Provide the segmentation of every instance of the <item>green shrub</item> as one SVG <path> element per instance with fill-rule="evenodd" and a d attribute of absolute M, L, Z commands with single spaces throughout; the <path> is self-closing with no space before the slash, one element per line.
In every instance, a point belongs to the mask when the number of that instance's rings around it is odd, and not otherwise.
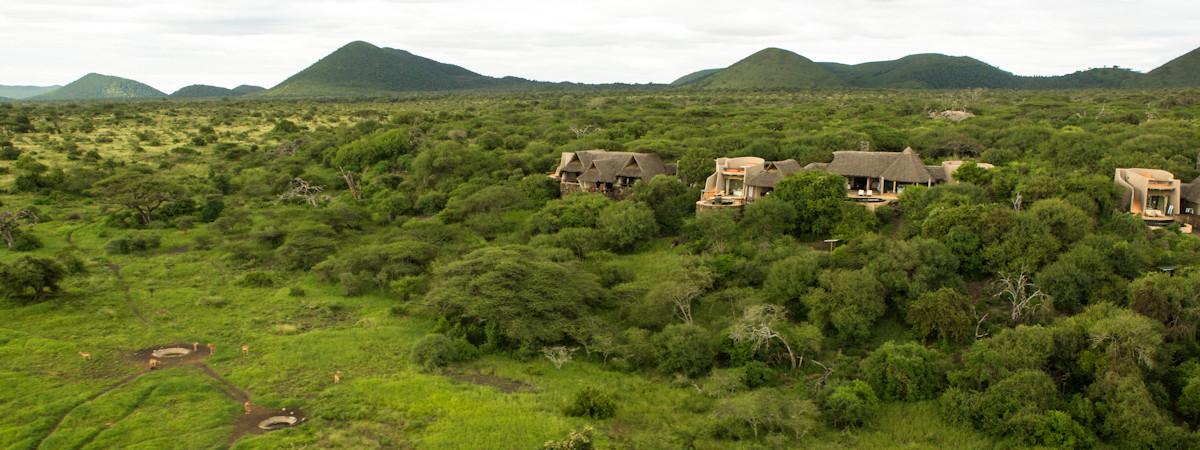
<path fill-rule="evenodd" d="M 275 286 L 277 279 L 271 272 L 255 271 L 244 274 L 240 277 L 236 283 L 237 285 L 245 287 L 267 288 Z"/>
<path fill-rule="evenodd" d="M 775 369 L 760 361 L 749 361 L 743 367 L 744 372 L 741 377 L 741 381 L 749 388 L 753 389 L 759 387 L 772 386 L 778 383 L 779 379 L 778 373 Z"/>
<path fill-rule="evenodd" d="M 105 248 L 108 253 L 122 255 L 145 251 L 160 247 L 160 238 L 156 235 L 143 235 L 141 236 L 126 236 L 111 240 L 105 244 Z"/>
<path fill-rule="evenodd" d="M 890 341 L 880 346 L 861 362 L 862 373 L 866 380 L 883 399 L 913 401 L 931 399 L 938 395 L 943 389 L 946 383 L 941 355 L 916 343 L 896 344 Z"/>
<path fill-rule="evenodd" d="M 823 401 L 823 410 L 825 419 L 832 425 L 842 427 L 856 426 L 866 423 L 879 409 L 879 400 L 871 386 L 862 380 L 855 380 L 849 383 L 836 387 Z"/>
<path fill-rule="evenodd" d="M 454 340 L 442 334 L 431 334 L 423 337 L 415 343 L 411 355 L 412 362 L 425 369 L 432 369 L 444 367 L 454 363 L 469 361 L 477 356 L 477 349 L 465 340 Z"/>
<path fill-rule="evenodd" d="M 705 374 L 711 367 L 717 351 L 716 346 L 705 329 L 694 325 L 675 324 L 668 326 L 653 339 L 657 349 L 656 353 L 658 370 L 665 374 L 674 374 L 679 373 L 689 376 L 696 376 Z"/>
<path fill-rule="evenodd" d="M 12 242 L 11 250 L 18 251 L 31 251 L 43 247 L 42 242 L 34 235 L 23 230 L 17 229 L 12 232 L 13 241 Z"/>
<path fill-rule="evenodd" d="M 616 409 L 616 403 L 610 395 L 593 387 L 589 386 L 577 392 L 570 403 L 564 410 L 564 414 L 573 417 L 589 417 L 597 419 L 604 419 L 612 417 L 615 413 Z"/>

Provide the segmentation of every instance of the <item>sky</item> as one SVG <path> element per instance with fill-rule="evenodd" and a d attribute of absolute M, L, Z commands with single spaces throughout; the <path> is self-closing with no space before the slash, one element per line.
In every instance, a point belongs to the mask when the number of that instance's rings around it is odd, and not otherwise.
<path fill-rule="evenodd" d="M 354 39 L 408 51 L 495 77 L 509 75 L 545 81 L 663 83 L 700 69 L 725 67 L 765 47 L 782 47 L 818 61 L 853 63 L 892 59 L 919 52 L 971 56 L 1020 75 L 1057 75 L 1094 67 L 1119 66 L 1145 72 L 1200 46 L 1200 4 L 1195 0 L 730 0 L 717 2 L 702 0 L 322 0 L 0 0 L 0 85 L 63 85 L 91 71 L 139 80 L 168 93 L 189 84 L 273 86 Z"/>

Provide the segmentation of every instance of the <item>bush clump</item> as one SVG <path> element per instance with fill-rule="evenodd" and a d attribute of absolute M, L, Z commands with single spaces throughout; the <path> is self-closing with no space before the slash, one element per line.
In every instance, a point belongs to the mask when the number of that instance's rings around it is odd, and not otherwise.
<path fill-rule="evenodd" d="M 159 247 L 161 243 L 160 238 L 156 235 L 146 235 L 144 236 L 126 236 L 114 239 L 106 243 L 105 248 L 107 252 L 111 254 L 124 255 L 145 251 Z"/>
<path fill-rule="evenodd" d="M 835 426 L 842 427 L 860 426 L 876 413 L 879 407 L 879 400 L 871 386 L 862 380 L 855 380 L 849 383 L 837 387 L 823 400 L 823 410 L 826 421 Z"/>
<path fill-rule="evenodd" d="M 616 409 L 616 404 L 613 398 L 608 394 L 594 387 L 588 386 L 576 393 L 572 401 L 564 410 L 564 414 L 574 417 L 589 417 L 597 419 L 604 419 L 612 417 L 615 413 Z"/>
<path fill-rule="evenodd" d="M 412 362 L 426 369 L 432 369 L 444 367 L 454 363 L 469 361 L 477 356 L 477 349 L 472 345 L 464 340 L 454 340 L 442 334 L 429 334 L 417 341 L 413 348 L 411 358 Z"/>

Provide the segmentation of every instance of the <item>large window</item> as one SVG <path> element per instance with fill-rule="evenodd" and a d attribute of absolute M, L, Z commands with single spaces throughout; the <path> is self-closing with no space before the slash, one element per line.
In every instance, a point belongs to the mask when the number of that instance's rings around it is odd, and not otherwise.
<path fill-rule="evenodd" d="M 725 194 L 732 196 L 744 196 L 744 190 L 743 179 L 739 178 L 726 178 Z"/>

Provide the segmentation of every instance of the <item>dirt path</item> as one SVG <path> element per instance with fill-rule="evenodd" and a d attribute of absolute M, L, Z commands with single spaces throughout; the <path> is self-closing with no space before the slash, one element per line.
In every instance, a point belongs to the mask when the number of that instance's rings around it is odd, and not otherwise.
<path fill-rule="evenodd" d="M 118 264 L 109 262 L 108 267 L 117 280 L 122 290 L 126 302 L 134 314 L 134 315 L 143 326 L 149 326 L 149 322 L 145 317 L 141 310 L 134 301 L 130 293 L 130 287 L 123 277 L 121 270 L 123 268 Z"/>
<path fill-rule="evenodd" d="M 81 406 L 91 402 L 106 394 L 124 386 L 130 383 L 146 373 L 146 371 L 141 371 L 130 375 L 103 390 L 96 393 L 73 406 L 57 417 L 54 424 L 45 435 L 40 438 L 34 448 L 37 449 L 41 447 L 45 440 L 55 433 L 68 415 Z"/>
<path fill-rule="evenodd" d="M 250 397 L 249 393 L 246 392 L 222 377 L 213 370 L 206 363 L 200 363 L 197 366 L 201 372 L 219 382 L 224 386 L 224 392 L 231 398 L 240 402 L 244 402 L 249 401 Z"/>
<path fill-rule="evenodd" d="M 194 367 L 202 373 L 220 383 L 221 391 L 231 399 L 249 407 L 249 412 L 238 416 L 234 424 L 234 430 L 227 442 L 227 448 L 231 447 L 240 437 L 265 432 L 257 425 L 262 421 L 271 417 L 283 415 L 299 418 L 297 424 L 306 420 L 305 413 L 289 409 L 277 410 L 250 403 L 251 394 L 235 385 L 213 370 L 206 362 L 211 355 L 206 347 L 199 347 L 184 357 L 160 359 L 158 370 L 167 370 L 178 367 Z M 34 448 L 39 450 L 48 438 L 58 431 L 65 418 L 80 407 L 130 383 L 151 370 L 143 369 L 126 377 L 70 407 L 55 419 L 53 426 L 38 441 Z M 158 388 L 153 388 L 146 391 L 137 402 L 128 409 L 120 418 L 89 434 L 76 448 L 80 448 L 92 442 L 104 431 L 133 414 Z M 154 350 L 171 347 L 190 348 L 190 344 L 180 344 L 160 346 L 140 350 L 126 356 L 129 361 L 140 366 L 148 361 Z M 119 266 L 115 267 L 113 272 L 119 274 Z"/>

